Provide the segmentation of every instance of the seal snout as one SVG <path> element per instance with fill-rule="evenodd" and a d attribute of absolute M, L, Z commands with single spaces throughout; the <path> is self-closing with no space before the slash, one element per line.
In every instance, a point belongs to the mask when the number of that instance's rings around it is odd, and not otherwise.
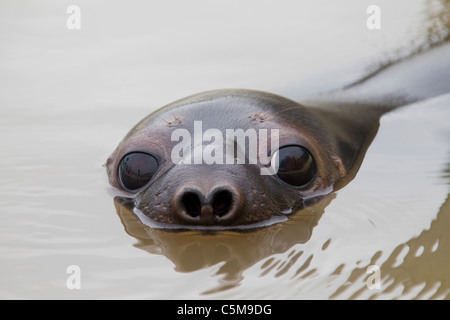
<path fill-rule="evenodd" d="M 226 225 L 231 223 L 238 217 L 242 204 L 242 197 L 238 191 L 232 187 L 226 185 L 216 187 L 210 191 L 194 187 L 184 188 L 179 192 L 175 193 L 173 200 L 174 215 L 183 223 L 203 225 Z"/>

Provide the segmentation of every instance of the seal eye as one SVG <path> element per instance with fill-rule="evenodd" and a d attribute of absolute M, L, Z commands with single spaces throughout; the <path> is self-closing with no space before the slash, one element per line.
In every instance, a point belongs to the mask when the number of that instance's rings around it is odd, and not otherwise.
<path fill-rule="evenodd" d="M 131 153 L 123 157 L 119 165 L 118 170 L 119 182 L 122 187 L 128 191 L 135 191 L 144 186 L 148 183 L 156 172 L 158 168 L 158 164 L 156 158 L 148 154 L 139 152 Z"/>
<path fill-rule="evenodd" d="M 316 168 L 314 160 L 308 150 L 300 146 L 286 146 L 275 152 L 272 158 L 272 166 L 275 170 L 279 179 L 293 186 L 299 187 L 303 187 L 310 183 L 314 178 L 316 174 Z"/>

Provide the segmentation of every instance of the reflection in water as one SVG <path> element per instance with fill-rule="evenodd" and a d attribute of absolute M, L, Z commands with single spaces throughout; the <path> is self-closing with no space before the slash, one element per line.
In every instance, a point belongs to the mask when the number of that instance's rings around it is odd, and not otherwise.
<path fill-rule="evenodd" d="M 257 262 L 274 254 L 283 253 L 296 244 L 301 244 L 306 242 L 310 239 L 313 229 L 317 224 L 326 207 L 336 195 L 332 194 L 323 198 L 314 204 L 291 217 L 287 221 L 261 229 L 244 231 L 206 231 L 202 230 L 192 231 L 173 231 L 151 228 L 141 223 L 133 212 L 133 202 L 117 196 L 114 200 L 117 212 L 127 233 L 137 239 L 136 247 L 153 254 L 163 254 L 175 264 L 175 269 L 180 272 L 190 272 L 215 265 L 221 264 L 218 274 L 223 276 L 222 283 L 212 292 L 228 289 L 237 285 L 242 278 L 242 272 Z M 286 272 L 303 253 L 302 252 L 293 254 L 277 274 L 279 276 Z M 264 263 L 265 272 L 268 272 L 279 263 L 271 264 L 272 260 L 270 259 Z M 298 272 L 302 272 L 303 266 Z"/>
<path fill-rule="evenodd" d="M 445 299 L 450 299 L 450 294 L 449 290 L 450 284 L 450 273 L 448 267 L 450 263 L 450 234 L 448 231 L 450 224 L 450 197 L 449 195 L 441 208 L 437 217 L 432 223 L 430 229 L 423 231 L 421 235 L 408 241 L 404 244 L 397 247 L 393 252 L 389 258 L 381 267 L 384 273 L 382 280 L 388 285 L 385 292 L 390 292 L 399 287 L 404 287 L 403 294 L 407 294 L 418 286 L 422 287 L 415 298 L 441 298 L 443 294 L 446 294 Z M 409 250 L 401 263 L 397 263 L 405 249 Z M 405 269 L 409 271 L 409 274 L 405 273 Z"/>
<path fill-rule="evenodd" d="M 394 293 L 395 290 L 399 290 L 398 297 L 412 294 L 414 299 L 450 299 L 450 273 L 448 267 L 450 264 L 450 233 L 448 232 L 450 224 L 450 193 L 442 205 L 436 218 L 433 220 L 429 229 L 425 230 L 418 236 L 396 247 L 385 262 L 380 266 L 383 294 Z M 362 282 L 357 280 L 366 276 L 366 270 L 369 265 L 377 264 L 377 260 L 381 257 L 381 252 L 377 252 L 372 258 L 370 263 L 362 268 L 356 268 L 347 280 L 346 285 L 340 287 L 331 297 L 338 297 L 342 294 L 350 287 L 348 284 Z M 367 292 L 366 288 L 362 287 L 351 295 L 353 299 L 358 298 L 363 292 Z M 444 175 L 450 186 L 449 172 L 450 174 L 450 164 Z M 376 299 L 382 295 L 379 293 L 375 293 L 369 298 Z"/>

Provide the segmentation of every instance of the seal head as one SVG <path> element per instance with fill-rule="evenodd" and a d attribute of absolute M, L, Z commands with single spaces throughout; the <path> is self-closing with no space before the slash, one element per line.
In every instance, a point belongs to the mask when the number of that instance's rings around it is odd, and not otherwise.
<path fill-rule="evenodd" d="M 355 160 L 347 155 L 356 153 L 360 149 L 346 143 L 340 135 L 332 131 L 320 108 L 309 108 L 291 100 L 264 92 L 245 90 L 219 90 L 199 94 L 177 101 L 147 116 L 130 131 L 108 159 L 106 165 L 110 184 L 126 193 L 127 197 L 134 199 L 135 207 L 156 222 L 188 226 L 232 226 L 249 225 L 266 220 L 274 216 L 284 216 L 305 207 L 324 195 L 333 191 L 335 184 L 343 178 Z"/>

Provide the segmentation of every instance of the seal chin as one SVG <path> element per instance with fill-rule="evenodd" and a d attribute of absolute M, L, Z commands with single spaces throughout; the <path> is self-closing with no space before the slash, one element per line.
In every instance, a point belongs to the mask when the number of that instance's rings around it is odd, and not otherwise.
<path fill-rule="evenodd" d="M 170 230 L 205 230 L 209 231 L 222 230 L 252 230 L 264 228 L 278 224 L 287 221 L 289 217 L 285 216 L 273 215 L 268 218 L 264 220 L 248 224 L 228 225 L 187 225 L 170 223 L 160 222 L 154 220 L 140 210 L 135 207 L 131 206 L 130 210 L 132 209 L 133 214 L 138 218 L 141 223 L 153 229 Z M 119 197 L 116 197 L 115 201 L 119 202 L 124 200 Z"/>

